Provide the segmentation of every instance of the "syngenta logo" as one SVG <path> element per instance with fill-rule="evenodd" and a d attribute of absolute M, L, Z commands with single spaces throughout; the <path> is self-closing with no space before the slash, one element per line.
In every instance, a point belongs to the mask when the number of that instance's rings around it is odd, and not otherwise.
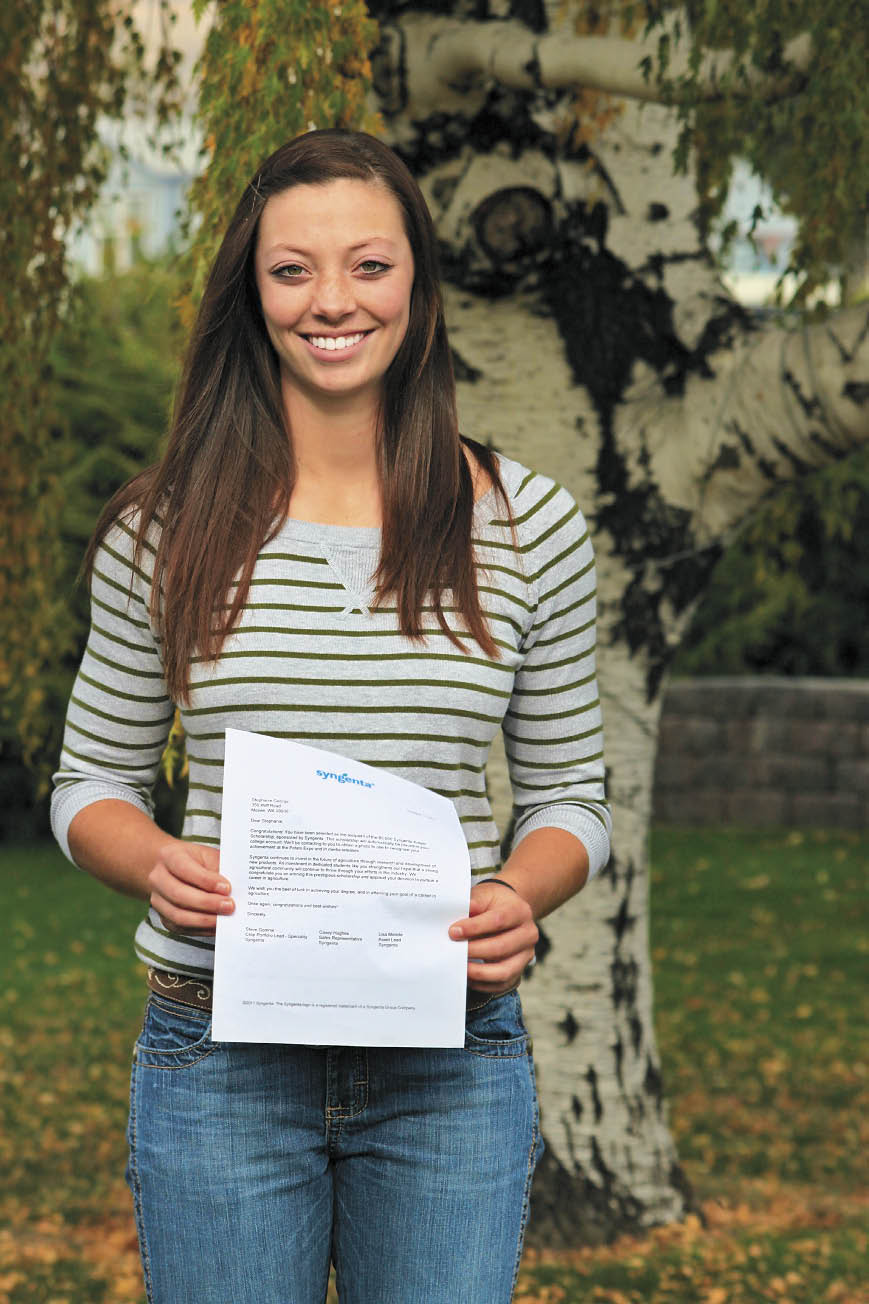
<path fill-rule="evenodd" d="M 316 772 L 318 776 L 325 780 L 334 780 L 341 784 L 350 783 L 368 788 L 373 788 L 374 784 L 360 779 L 354 778 L 345 772 L 340 774 L 318 770 Z"/>

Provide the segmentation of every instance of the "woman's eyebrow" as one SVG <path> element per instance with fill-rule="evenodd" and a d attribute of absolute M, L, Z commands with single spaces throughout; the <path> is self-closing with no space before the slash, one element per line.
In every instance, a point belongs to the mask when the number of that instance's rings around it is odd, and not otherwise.
<path fill-rule="evenodd" d="M 312 251 L 306 250 L 299 246 L 295 246 L 283 243 L 278 243 L 264 252 L 267 259 L 279 252 L 296 254 L 306 258 L 312 257 Z M 374 243 L 381 243 L 391 248 L 395 248 L 395 242 L 387 236 L 371 235 L 347 248 L 347 253 L 353 253 Z"/>

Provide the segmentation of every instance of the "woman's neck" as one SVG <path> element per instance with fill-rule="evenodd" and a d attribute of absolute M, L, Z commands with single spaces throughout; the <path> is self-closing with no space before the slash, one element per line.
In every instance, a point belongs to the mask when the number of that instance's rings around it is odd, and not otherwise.
<path fill-rule="evenodd" d="M 290 500 L 289 516 L 321 523 L 361 526 L 380 526 L 382 512 L 376 436 L 378 409 L 376 398 L 355 396 L 353 401 L 318 402 L 296 388 L 284 394 L 286 415 L 291 433 L 296 471 L 296 480 Z"/>

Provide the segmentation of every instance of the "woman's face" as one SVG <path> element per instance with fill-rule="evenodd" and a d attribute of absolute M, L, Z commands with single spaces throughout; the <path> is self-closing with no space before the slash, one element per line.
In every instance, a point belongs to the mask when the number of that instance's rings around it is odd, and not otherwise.
<path fill-rule="evenodd" d="M 400 347 L 408 325 L 415 266 L 400 207 L 390 191 L 376 182 L 339 179 L 320 185 L 299 185 L 270 198 L 261 213 L 255 257 L 256 281 L 267 332 L 279 358 L 283 381 L 306 390 L 314 398 L 378 395 L 386 371 Z"/>

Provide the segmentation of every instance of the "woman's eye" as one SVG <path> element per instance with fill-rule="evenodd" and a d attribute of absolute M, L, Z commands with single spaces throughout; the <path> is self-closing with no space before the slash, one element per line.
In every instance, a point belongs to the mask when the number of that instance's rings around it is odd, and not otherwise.
<path fill-rule="evenodd" d="M 305 269 L 300 264 L 285 264 L 275 269 L 275 275 L 287 279 L 292 279 L 304 274 Z"/>
<path fill-rule="evenodd" d="M 381 261 L 374 259 L 369 259 L 362 262 L 359 266 L 361 271 L 367 274 L 375 274 L 382 271 L 389 270 L 389 265 Z"/>

